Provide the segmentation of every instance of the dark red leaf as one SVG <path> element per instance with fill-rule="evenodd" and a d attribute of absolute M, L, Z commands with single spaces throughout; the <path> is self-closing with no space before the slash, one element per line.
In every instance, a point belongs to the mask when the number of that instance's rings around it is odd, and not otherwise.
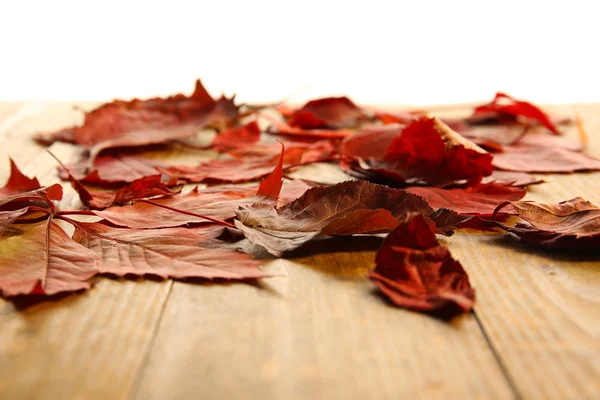
<path fill-rule="evenodd" d="M 364 159 L 348 158 L 343 165 L 354 170 L 361 177 L 367 179 L 375 179 L 380 178 L 401 183 L 425 182 L 432 185 L 443 186 L 462 180 L 467 180 L 469 184 L 477 184 L 483 177 L 491 174 L 493 170 L 491 163 L 493 157 L 454 131 L 437 119 L 433 118 L 421 118 L 402 128 L 398 128 L 399 132 L 389 143 L 385 153 Z M 391 135 L 390 131 L 383 130 L 382 141 L 387 144 Z M 362 141 L 366 143 L 372 142 L 373 135 L 365 134 Z M 345 150 L 347 154 L 355 151 L 350 150 L 351 137 L 346 142 Z M 352 147 L 356 149 L 361 140 L 357 141 Z M 363 155 L 369 151 L 361 151 Z M 383 146 L 377 146 L 378 151 Z"/>
<path fill-rule="evenodd" d="M 475 291 L 471 286 L 467 275 L 459 262 L 453 259 L 449 251 L 438 243 L 433 228 L 422 215 L 414 215 L 389 234 L 378 253 L 376 259 L 377 267 L 369 273 L 369 278 L 375 283 L 385 296 L 396 305 L 408 309 L 433 314 L 445 318 L 472 310 L 475 298 Z"/>
<path fill-rule="evenodd" d="M 499 223 L 496 224 L 503 229 L 513 233 L 521 238 L 521 242 L 544 247 L 559 248 L 596 249 L 600 248 L 600 207 L 578 197 L 573 199 L 556 204 L 546 204 L 530 201 L 514 201 L 505 203 L 498 206 L 496 213 L 500 212 L 507 205 L 512 206 L 518 216 L 528 222 L 528 224 L 519 223 L 515 226 L 510 226 Z"/>
<path fill-rule="evenodd" d="M 501 119 L 512 119 L 523 118 L 529 121 L 537 122 L 545 127 L 553 133 L 558 135 L 560 133 L 554 124 L 544 112 L 536 106 L 528 102 L 517 100 L 510 96 L 502 92 L 498 92 L 493 100 L 489 103 L 475 108 L 470 120 L 473 122 L 484 120 L 488 121 L 492 119 L 496 120 Z"/>
<path fill-rule="evenodd" d="M 364 112 L 347 97 L 332 97 L 330 98 L 323 98 L 310 101 L 290 115 L 287 122 L 290 126 L 306 129 L 340 129 L 356 127 L 359 122 L 365 118 Z"/>

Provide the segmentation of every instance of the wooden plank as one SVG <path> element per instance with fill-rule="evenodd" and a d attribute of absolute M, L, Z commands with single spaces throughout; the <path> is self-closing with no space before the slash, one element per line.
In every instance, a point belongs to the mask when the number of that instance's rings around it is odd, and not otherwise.
<path fill-rule="evenodd" d="M 521 396 L 526 399 L 597 399 L 600 395 L 600 256 L 597 252 L 565 251 L 543 251 L 527 246 L 516 244 L 514 238 L 508 235 L 469 233 L 457 235 L 448 240 L 451 251 L 467 270 L 477 289 L 476 313 L 499 356 Z M 557 202 L 580 196 L 600 205 L 600 173 L 566 175 L 550 175 L 548 183 L 530 188 L 527 199 L 549 202 Z M 589 153 L 600 158 L 600 105 L 577 106 L 590 134 Z M 573 106 L 555 107 L 556 112 L 572 116 Z"/>
<path fill-rule="evenodd" d="M 0 398 L 126 398 L 143 361 L 171 286 L 171 282 L 99 280 L 93 289 L 88 292 L 37 304 L 15 303 L 0 300 Z M 31 132 L 55 128 L 77 122 L 81 117 L 67 104 L 47 104 L 42 113 L 19 120 L 18 131 L 2 144 L 0 157 L 9 154 L 22 164 L 25 173 L 37 176 L 44 185 L 58 181 L 54 160 L 40 147 L 33 145 L 28 138 Z M 53 145 L 52 150 L 61 160 L 69 161 L 78 155 L 80 151 L 69 145 Z M 72 190 L 67 188 L 62 207 L 76 207 L 80 205 Z M 2 178 L 8 174 L 8 163 L 0 163 Z"/>
<path fill-rule="evenodd" d="M 338 398 L 348 399 L 451 398 L 506 399 L 513 395 L 473 316 L 467 316 L 451 324 L 392 307 L 375 294 L 374 287 L 365 277 L 367 271 L 374 266 L 374 249 L 381 245 L 378 238 L 358 237 L 314 243 L 308 256 L 273 261 L 270 268 L 283 272 L 286 276 L 267 279 L 264 287 L 244 285 L 195 285 L 176 282 L 166 308 L 154 346 L 137 395 L 138 399 L 199 398 L 323 399 Z M 365 247 L 371 251 L 354 252 Z"/>

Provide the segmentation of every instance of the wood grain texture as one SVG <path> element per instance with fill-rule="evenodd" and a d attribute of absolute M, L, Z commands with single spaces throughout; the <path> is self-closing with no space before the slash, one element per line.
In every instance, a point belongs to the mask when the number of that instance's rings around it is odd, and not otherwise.
<path fill-rule="evenodd" d="M 137 397 L 142 399 L 187 398 L 338 399 L 461 398 L 486 399 L 509 399 L 512 394 L 474 318 L 470 314 L 450 325 L 425 316 L 394 308 L 376 294 L 374 287 L 366 278 L 366 272 L 374 266 L 374 251 L 354 252 L 356 248 L 379 247 L 380 239 L 357 237 L 313 243 L 309 248 L 312 255 L 272 261 L 271 268 L 284 272 L 287 276 L 267 279 L 261 287 L 242 285 L 226 286 L 208 285 L 201 288 L 183 283 L 175 282 Z"/>

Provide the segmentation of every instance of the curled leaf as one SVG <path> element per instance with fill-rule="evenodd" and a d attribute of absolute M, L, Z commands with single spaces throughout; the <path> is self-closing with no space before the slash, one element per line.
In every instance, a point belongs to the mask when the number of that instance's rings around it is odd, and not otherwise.
<path fill-rule="evenodd" d="M 519 217 L 528 222 L 528 224 L 519 223 L 514 226 L 510 226 L 500 223 L 495 223 L 499 227 L 520 237 L 521 242 L 544 247 L 559 248 L 586 248 L 597 249 L 600 245 L 600 208 L 580 197 L 578 197 L 556 204 L 546 204 L 530 201 L 513 201 L 502 204 L 497 207 L 495 214 L 499 213 L 507 204 L 511 206 Z"/>
<path fill-rule="evenodd" d="M 255 204 L 241 207 L 236 213 L 237 218 L 236 227 L 242 229 L 249 240 L 264 247 L 273 254 L 279 256 L 285 251 L 291 250 L 318 235 L 343 235 L 384 233 L 392 230 L 410 213 L 432 214 L 433 210 L 422 198 L 400 189 L 394 189 L 362 181 L 349 181 L 328 187 L 322 186 L 311 188 L 299 198 L 279 208 L 269 204 Z"/>
<path fill-rule="evenodd" d="M 523 118 L 529 121 L 536 122 L 543 126 L 556 135 L 560 134 L 554 123 L 550 120 L 549 116 L 536 106 L 528 102 L 524 101 L 518 100 L 502 92 L 498 92 L 490 103 L 477 107 L 470 118 L 472 122 L 495 120 L 503 119 L 514 119 Z"/>
<path fill-rule="evenodd" d="M 376 257 L 376 267 L 368 276 L 388 299 L 397 306 L 416 311 L 429 313 L 446 318 L 472 310 L 475 298 L 475 291 L 471 286 L 467 275 L 459 262 L 453 259 L 448 249 L 439 244 L 433 228 L 422 215 L 416 215 L 409 218 L 388 235 Z"/>

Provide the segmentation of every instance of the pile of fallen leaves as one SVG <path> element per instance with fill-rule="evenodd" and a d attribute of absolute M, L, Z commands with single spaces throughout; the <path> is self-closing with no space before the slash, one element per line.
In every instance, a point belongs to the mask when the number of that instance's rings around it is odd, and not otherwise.
<path fill-rule="evenodd" d="M 194 94 L 132 101 L 113 101 L 85 114 L 84 124 L 48 134 L 39 134 L 36 140 L 49 144 L 59 140 L 83 147 L 86 157 L 65 166 L 58 160 L 60 177 L 73 186 L 85 207 L 74 210 L 58 209 L 56 202 L 62 199 L 63 188 L 59 183 L 42 188 L 37 179 L 24 176 L 11 159 L 11 176 L 0 192 L 0 291 L 4 297 L 31 295 L 47 296 L 90 288 L 90 279 L 99 274 L 122 277 L 151 275 L 163 278 L 235 280 L 259 279 L 269 275 L 259 268 L 262 261 L 239 250 L 260 247 L 277 257 L 320 237 L 347 235 L 387 235 L 376 257 L 376 267 L 368 276 L 386 296 L 397 306 L 446 317 L 472 309 L 476 295 L 462 266 L 438 240 L 436 234 L 451 236 L 456 229 L 504 230 L 517 235 L 527 244 L 558 248 L 597 248 L 600 243 L 600 209 L 580 197 L 553 205 L 522 201 L 527 186 L 544 182 L 530 173 L 567 173 L 600 170 L 600 160 L 583 153 L 585 135 L 579 120 L 580 144 L 561 137 L 561 126 L 572 121 L 552 117 L 534 105 L 499 92 L 491 102 L 475 108 L 467 119 L 438 119 L 420 111 L 397 113 L 359 107 L 346 97 L 316 99 L 297 109 L 281 104 L 266 106 L 237 105 L 233 98 L 212 98 L 198 80 Z M 144 157 L 145 149 L 166 149 L 176 143 L 218 152 L 219 158 L 192 165 L 176 165 L 159 158 Z M 344 171 L 350 179 L 336 184 L 321 183 L 318 175 L 309 180 L 287 178 L 298 167 L 316 162 L 330 164 Z M 209 144 L 197 145 L 198 135 L 208 129 L 217 133 Z M 203 184 L 188 191 L 181 191 L 188 184 Z M 509 225 L 510 218 L 523 220 Z"/>

